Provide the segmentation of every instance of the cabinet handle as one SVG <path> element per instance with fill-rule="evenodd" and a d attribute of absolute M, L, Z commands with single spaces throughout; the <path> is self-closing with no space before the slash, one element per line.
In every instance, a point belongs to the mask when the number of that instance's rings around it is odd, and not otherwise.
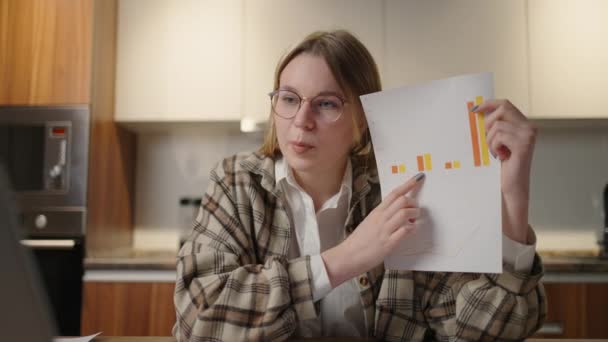
<path fill-rule="evenodd" d="M 45 240 L 39 239 L 41 240 L 31 239 L 25 239 L 20 241 L 23 246 L 29 247 L 33 249 L 45 249 L 66 250 L 70 250 L 74 248 L 76 244 L 76 241 L 72 239 L 60 240 Z"/>
<path fill-rule="evenodd" d="M 537 332 L 537 334 L 552 335 L 562 335 L 564 332 L 563 326 L 561 323 L 555 322 L 547 322 L 546 324 L 545 322 Z"/>

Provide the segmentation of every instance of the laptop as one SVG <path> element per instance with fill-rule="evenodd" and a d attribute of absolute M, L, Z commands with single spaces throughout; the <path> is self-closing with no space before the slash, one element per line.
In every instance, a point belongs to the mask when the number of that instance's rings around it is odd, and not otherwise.
<path fill-rule="evenodd" d="M 4 167 L 0 163 L 0 273 L 2 277 L 0 288 L 0 302 L 2 306 L 0 317 L 0 338 L 4 341 L 19 341 L 46 342 L 51 341 L 56 332 L 48 302 L 34 261 L 28 250 L 20 244 L 16 206 L 13 193 L 10 187 Z"/>

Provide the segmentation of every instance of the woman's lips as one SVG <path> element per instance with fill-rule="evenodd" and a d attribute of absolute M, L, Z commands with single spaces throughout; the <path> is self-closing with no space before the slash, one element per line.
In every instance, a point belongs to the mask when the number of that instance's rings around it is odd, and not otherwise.
<path fill-rule="evenodd" d="M 290 142 L 291 148 L 297 153 L 303 153 L 313 148 L 314 146 L 301 142 Z"/>

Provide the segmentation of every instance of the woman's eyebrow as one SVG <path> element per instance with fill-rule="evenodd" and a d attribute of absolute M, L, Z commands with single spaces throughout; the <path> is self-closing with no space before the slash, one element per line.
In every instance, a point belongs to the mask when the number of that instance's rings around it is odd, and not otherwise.
<path fill-rule="evenodd" d="M 339 92 L 327 90 L 320 92 L 313 96 L 326 95 L 331 95 L 336 96 L 343 99 L 345 97 Z M 284 86 L 280 86 L 279 89 L 282 90 L 288 90 L 293 92 L 301 96 L 299 92 L 294 88 L 290 86 L 286 85 Z"/>
<path fill-rule="evenodd" d="M 344 97 L 341 93 L 333 91 L 323 91 L 319 93 L 318 92 L 317 96 L 322 95 L 331 95 L 336 96 L 343 99 Z"/>
<path fill-rule="evenodd" d="M 295 93 L 298 93 L 298 91 L 294 88 L 290 86 L 284 85 L 286 86 L 281 86 L 277 89 L 282 90 L 286 90 L 291 91 Z"/>

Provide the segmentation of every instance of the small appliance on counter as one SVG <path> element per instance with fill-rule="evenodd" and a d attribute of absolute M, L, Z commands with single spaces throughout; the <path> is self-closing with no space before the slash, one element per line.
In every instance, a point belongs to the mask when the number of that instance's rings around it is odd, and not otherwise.
<path fill-rule="evenodd" d="M 88 106 L 84 105 L 47 107 L 29 106 L 0 106 L 0 162 L 6 169 L 11 186 L 15 194 L 20 229 L 24 238 L 20 243 L 30 248 L 35 258 L 58 325 L 60 336 L 80 336 L 83 266 L 85 239 L 90 117 Z"/>
<path fill-rule="evenodd" d="M 202 201 L 201 197 L 181 197 L 179 201 L 179 245 L 181 249 L 181 247 L 190 235 L 194 227 L 195 223 Z"/>

